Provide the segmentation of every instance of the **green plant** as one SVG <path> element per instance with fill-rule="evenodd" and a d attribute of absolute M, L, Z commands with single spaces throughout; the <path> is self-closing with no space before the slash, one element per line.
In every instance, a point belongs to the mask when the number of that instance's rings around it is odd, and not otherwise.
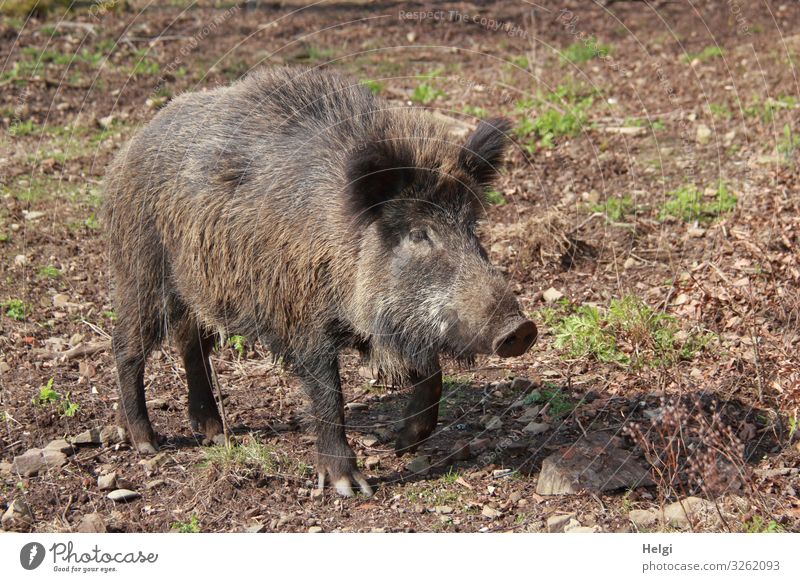
<path fill-rule="evenodd" d="M 21 121 L 14 123 L 9 127 L 9 134 L 14 137 L 32 135 L 38 132 L 39 128 L 32 119 Z"/>
<path fill-rule="evenodd" d="M 59 278 L 62 274 L 61 270 L 56 267 L 52 265 L 47 265 L 40 268 L 38 272 L 39 276 L 44 278 L 48 278 L 52 279 Z"/>
<path fill-rule="evenodd" d="M 591 206 L 591 211 L 604 213 L 609 221 L 619 222 L 629 213 L 633 210 L 634 206 L 633 200 L 629 195 L 622 198 L 612 197 L 603 202 Z"/>
<path fill-rule="evenodd" d="M 472 116 L 481 119 L 485 119 L 488 115 L 488 111 L 484 108 L 478 106 L 466 105 L 463 108 L 464 114 Z"/>
<path fill-rule="evenodd" d="M 794 156 L 795 152 L 800 148 L 800 138 L 797 134 L 793 133 L 791 126 L 788 124 L 784 124 L 782 137 L 778 141 L 777 148 L 778 152 L 784 155 L 788 159 Z"/>
<path fill-rule="evenodd" d="M 724 182 L 720 181 L 716 189 L 711 196 L 707 197 L 693 184 L 686 185 L 669 192 L 660 214 L 662 220 L 669 217 L 677 218 L 686 221 L 709 221 L 731 211 L 736 207 L 737 199 L 729 190 Z"/>
<path fill-rule="evenodd" d="M 520 55 L 518 56 L 511 57 L 510 62 L 511 65 L 524 69 L 529 69 L 529 58 L 525 55 Z"/>
<path fill-rule="evenodd" d="M 51 377 L 45 385 L 40 387 L 38 396 L 34 399 L 33 403 L 42 406 L 58 403 L 62 395 L 53 389 L 54 382 L 54 378 Z"/>
<path fill-rule="evenodd" d="M 103 312 L 103 315 L 113 322 L 117 321 L 117 315 L 114 310 L 108 310 Z"/>
<path fill-rule="evenodd" d="M 80 405 L 76 402 L 72 402 L 70 398 L 71 393 L 68 391 L 61 401 L 61 415 L 65 417 L 72 418 L 78 413 L 80 409 Z"/>
<path fill-rule="evenodd" d="M 709 109 L 713 116 L 724 119 L 732 119 L 732 112 L 725 104 L 709 103 Z"/>
<path fill-rule="evenodd" d="M 424 105 L 427 105 L 442 97 L 446 97 L 446 93 L 427 82 L 422 82 L 414 90 L 410 98 L 413 102 L 420 103 Z"/>
<path fill-rule="evenodd" d="M 84 225 L 91 230 L 96 230 L 100 228 L 100 225 L 95 213 L 93 211 L 87 218 L 84 222 Z"/>
<path fill-rule="evenodd" d="M 578 135 L 588 120 L 588 112 L 594 101 L 593 94 L 581 94 L 576 87 L 566 84 L 560 86 L 554 91 L 544 96 L 539 96 L 536 100 L 528 99 L 520 100 L 515 105 L 516 111 L 524 115 L 513 131 L 522 139 L 527 139 L 525 146 L 531 153 L 538 147 L 553 148 L 555 139 L 566 136 L 568 137 Z M 531 115 L 530 108 L 535 108 L 539 111 L 537 115 Z"/>
<path fill-rule="evenodd" d="M 762 517 L 755 515 L 749 520 L 743 522 L 745 533 L 778 533 L 786 531 L 780 524 L 773 520 L 766 522 Z"/>
<path fill-rule="evenodd" d="M 485 198 L 489 204 L 500 206 L 505 205 L 507 202 L 503 194 L 498 191 L 494 189 L 490 189 L 485 192 Z"/>
<path fill-rule="evenodd" d="M 257 475 L 266 475 L 273 474 L 277 471 L 281 457 L 270 447 L 259 442 L 254 435 L 248 435 L 241 444 L 232 446 L 220 445 L 214 445 L 204 450 L 205 462 L 226 470 L 241 478 L 248 478 Z"/>
<path fill-rule="evenodd" d="M 595 36 L 591 36 L 585 40 L 576 42 L 567 47 L 561 54 L 561 62 L 580 63 L 586 62 L 594 58 L 607 56 L 610 52 L 610 46 L 599 44 Z"/>
<path fill-rule="evenodd" d="M 316 47 L 312 45 L 308 47 L 307 55 L 309 60 L 319 61 L 320 60 L 328 60 L 332 59 L 336 52 L 333 49 Z"/>
<path fill-rule="evenodd" d="M 234 349 L 238 354 L 239 358 L 244 357 L 246 350 L 246 337 L 239 335 L 234 335 L 227 339 L 226 344 Z"/>
<path fill-rule="evenodd" d="M 361 84 L 369 89 L 372 93 L 376 95 L 380 94 L 384 87 L 384 84 L 376 80 L 368 79 L 363 79 L 359 82 Z"/>
<path fill-rule="evenodd" d="M 697 53 L 688 53 L 683 57 L 684 62 L 691 63 L 696 59 L 701 62 L 705 62 L 715 58 L 724 56 L 724 51 L 722 47 L 716 46 L 709 46 Z"/>
<path fill-rule="evenodd" d="M 18 321 L 22 321 L 26 319 L 29 309 L 27 305 L 22 300 L 16 299 L 10 299 L 1 304 L 5 311 L 6 316 Z"/>
<path fill-rule="evenodd" d="M 535 390 L 526 395 L 523 401 L 524 405 L 529 406 L 535 404 L 549 404 L 549 414 L 554 417 L 560 417 L 572 411 L 576 406 L 569 397 L 565 394 L 561 388 L 550 382 L 546 382 L 541 390 Z"/>
<path fill-rule="evenodd" d="M 178 533 L 200 533 L 200 525 L 199 520 L 197 516 L 193 514 L 189 521 L 184 522 L 180 521 L 176 521 L 170 528 Z"/>
<path fill-rule="evenodd" d="M 637 297 L 629 295 L 612 301 L 606 310 L 593 305 L 579 306 L 552 325 L 555 338 L 555 346 L 566 351 L 570 357 L 591 357 L 601 362 L 629 366 L 636 369 L 646 366 L 663 366 L 672 364 L 683 359 L 691 359 L 714 338 L 709 334 L 688 334 L 683 341 L 679 340 L 679 327 L 676 319 L 670 315 L 650 307 Z"/>

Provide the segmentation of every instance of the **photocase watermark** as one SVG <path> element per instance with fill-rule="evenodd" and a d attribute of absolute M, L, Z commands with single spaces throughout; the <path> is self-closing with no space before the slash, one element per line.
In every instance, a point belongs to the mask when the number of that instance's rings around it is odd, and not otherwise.
<path fill-rule="evenodd" d="M 741 4 L 738 0 L 727 0 L 728 9 L 736 21 L 737 25 L 737 32 L 741 35 L 750 37 L 752 34 L 748 21 L 743 12 Z"/>
<path fill-rule="evenodd" d="M 105 551 L 96 545 L 87 550 L 77 550 L 73 542 L 56 542 L 47 550 L 41 543 L 35 542 L 26 543 L 20 550 L 20 565 L 26 570 L 34 570 L 42 565 L 47 557 L 51 557 L 53 572 L 88 573 L 109 573 L 118 571 L 117 566 L 122 565 L 145 564 L 153 564 L 157 562 L 160 554 L 140 550 L 111 552 Z"/>
<path fill-rule="evenodd" d="M 89 10 L 89 15 L 96 20 L 101 19 L 104 15 L 113 10 L 120 4 L 120 0 L 95 0 Z"/>
<path fill-rule="evenodd" d="M 507 21 L 499 20 L 478 14 L 472 14 L 464 13 L 458 10 L 444 10 L 410 11 L 400 10 L 398 16 L 401 21 L 411 20 L 420 22 L 426 20 L 454 22 L 458 22 L 477 25 L 486 30 L 493 32 L 502 32 L 511 37 L 523 38 L 527 38 L 528 32 L 523 28 Z"/>

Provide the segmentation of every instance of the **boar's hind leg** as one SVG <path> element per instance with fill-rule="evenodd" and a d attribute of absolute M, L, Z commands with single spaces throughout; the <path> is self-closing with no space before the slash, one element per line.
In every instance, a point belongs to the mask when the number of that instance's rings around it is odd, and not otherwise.
<path fill-rule="evenodd" d="M 118 414 L 118 425 L 128 428 L 131 443 L 142 453 L 149 454 L 155 453 L 158 448 L 156 437 L 149 419 L 146 405 L 143 379 L 146 358 L 150 352 L 160 341 L 159 317 L 153 313 L 146 317 L 137 306 L 126 311 L 124 304 L 119 313 L 119 320 L 114 330 L 112 343 L 116 364 L 121 399 Z"/>
<path fill-rule="evenodd" d="M 414 452 L 422 442 L 432 434 L 438 421 L 438 411 L 442 390 L 442 375 L 440 370 L 430 374 L 421 374 L 414 372 L 409 376 L 414 389 L 413 393 L 405 412 L 404 425 L 395 443 L 395 452 L 399 456 L 407 452 Z"/>
<path fill-rule="evenodd" d="M 356 483 L 366 496 L 372 496 L 372 490 L 363 475 L 357 470 L 355 454 L 347 442 L 345 432 L 343 397 L 338 367 L 338 359 L 334 359 L 322 365 L 298 365 L 294 367 L 302 379 L 306 390 L 311 399 L 317 434 L 317 467 L 320 490 L 325 486 L 326 475 L 339 494 L 348 497 L 353 496 L 352 484 Z"/>
<path fill-rule="evenodd" d="M 193 317 L 189 317 L 180 324 L 176 332 L 176 339 L 181 352 L 188 385 L 189 416 L 193 430 L 206 436 L 202 444 L 212 444 L 218 436 L 223 434 L 223 427 L 214 396 L 212 385 L 212 371 L 210 367 L 209 357 L 214 345 L 215 336 L 207 329 L 199 325 Z"/>

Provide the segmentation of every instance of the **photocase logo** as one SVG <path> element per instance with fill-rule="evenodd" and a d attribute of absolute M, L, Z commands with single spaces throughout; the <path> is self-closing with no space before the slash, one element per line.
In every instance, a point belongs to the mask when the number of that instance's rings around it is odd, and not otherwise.
<path fill-rule="evenodd" d="M 30 542 L 23 546 L 20 552 L 20 562 L 23 568 L 27 570 L 33 570 L 40 566 L 45 557 L 45 549 L 43 545 L 37 542 Z"/>

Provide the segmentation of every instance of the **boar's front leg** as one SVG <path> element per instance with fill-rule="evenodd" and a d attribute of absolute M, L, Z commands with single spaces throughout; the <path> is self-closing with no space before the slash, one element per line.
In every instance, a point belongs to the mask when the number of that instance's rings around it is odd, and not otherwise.
<path fill-rule="evenodd" d="M 353 496 L 353 483 L 357 484 L 362 492 L 367 496 L 372 496 L 372 490 L 366 480 L 357 468 L 355 454 L 346 440 L 344 416 L 344 405 L 337 357 L 323 363 L 316 361 L 310 364 L 297 366 L 297 370 L 312 401 L 313 412 L 316 424 L 317 442 L 317 467 L 320 489 L 324 488 L 326 475 L 339 494 L 348 497 Z"/>
<path fill-rule="evenodd" d="M 407 452 L 414 452 L 422 442 L 432 434 L 438 421 L 438 411 L 442 390 L 442 375 L 440 369 L 434 373 L 424 374 L 413 372 L 410 376 L 410 380 L 414 388 L 413 394 L 405 412 L 404 425 L 395 443 L 395 452 L 399 456 Z"/>

